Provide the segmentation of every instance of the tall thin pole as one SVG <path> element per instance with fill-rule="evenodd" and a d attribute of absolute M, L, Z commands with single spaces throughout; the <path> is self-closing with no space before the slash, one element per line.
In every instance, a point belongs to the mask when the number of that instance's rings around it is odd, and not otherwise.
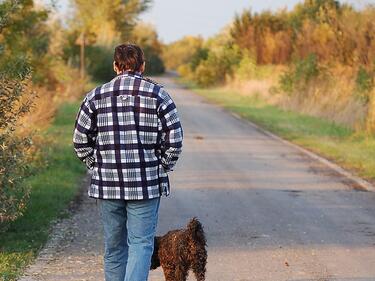
<path fill-rule="evenodd" d="M 81 34 L 80 54 L 80 74 L 81 78 L 84 78 L 85 74 L 85 35 L 84 30 Z"/>

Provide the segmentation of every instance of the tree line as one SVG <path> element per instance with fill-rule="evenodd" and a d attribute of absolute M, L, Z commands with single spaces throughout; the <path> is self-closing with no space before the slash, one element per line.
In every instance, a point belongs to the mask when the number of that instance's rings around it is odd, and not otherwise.
<path fill-rule="evenodd" d="M 271 94 L 282 96 L 284 106 L 297 110 L 307 110 L 307 101 L 317 107 L 315 113 L 351 127 L 365 127 L 369 131 L 375 131 L 374 104 L 375 44 L 375 7 L 370 5 L 360 10 L 333 0 L 304 0 L 289 10 L 285 9 L 274 11 L 253 12 L 249 9 L 235 16 L 231 24 L 218 34 L 206 40 L 198 37 L 186 37 L 167 46 L 167 53 L 175 54 L 178 58 L 166 57 L 166 66 L 178 69 L 180 74 L 201 86 L 206 87 L 218 85 L 236 80 L 266 79 L 273 78 L 279 81 L 277 85 L 273 85 Z M 336 108 L 325 98 L 328 96 L 339 101 Z M 345 111 L 346 116 L 337 111 Z"/>

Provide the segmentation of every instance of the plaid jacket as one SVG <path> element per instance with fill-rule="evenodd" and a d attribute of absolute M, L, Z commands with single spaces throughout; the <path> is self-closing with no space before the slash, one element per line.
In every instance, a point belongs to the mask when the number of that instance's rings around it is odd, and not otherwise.
<path fill-rule="evenodd" d="M 93 89 L 86 95 L 77 114 L 73 136 L 74 149 L 77 155 L 92 171 L 91 183 L 87 194 L 92 198 L 133 200 L 148 199 L 170 194 L 170 186 L 167 172 L 171 171 L 177 161 L 182 148 L 183 132 L 175 105 L 172 99 L 162 86 L 144 77 L 138 72 L 132 72 L 128 71 L 118 75 L 109 82 Z"/>

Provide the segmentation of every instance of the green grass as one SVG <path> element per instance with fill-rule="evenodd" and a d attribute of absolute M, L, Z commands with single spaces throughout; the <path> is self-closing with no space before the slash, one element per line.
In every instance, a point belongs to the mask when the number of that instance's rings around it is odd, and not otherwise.
<path fill-rule="evenodd" d="M 33 260 L 48 238 L 52 220 L 68 216 L 66 210 L 69 203 L 77 194 L 79 187 L 80 180 L 85 172 L 84 166 L 77 160 L 72 148 L 72 136 L 75 118 L 79 105 L 78 103 L 69 103 L 61 106 L 53 123 L 43 134 L 43 137 L 53 140 L 51 145 L 46 146 L 43 150 L 43 154 L 47 162 L 47 166 L 37 171 L 26 181 L 32 186 L 32 190 L 26 213 L 11 224 L 8 230 L 0 235 L 0 280 L 16 280 L 16 277 L 21 273 L 25 266 Z"/>
<path fill-rule="evenodd" d="M 220 88 L 216 89 L 200 89 L 191 84 L 184 84 L 189 87 L 193 88 L 195 92 L 205 97 L 212 102 L 218 104 L 231 111 L 282 137 L 319 154 L 335 162 L 341 166 L 352 171 L 358 175 L 371 181 L 375 181 L 375 136 L 369 136 L 364 133 L 355 132 L 351 129 L 334 123 L 324 119 L 305 115 L 292 111 L 286 111 L 274 106 L 267 104 L 259 98 L 250 96 L 245 96 L 233 91 L 224 90 Z"/>

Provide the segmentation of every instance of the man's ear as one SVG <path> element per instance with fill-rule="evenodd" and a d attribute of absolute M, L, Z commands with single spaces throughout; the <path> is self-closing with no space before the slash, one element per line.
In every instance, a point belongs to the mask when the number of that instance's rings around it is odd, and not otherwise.
<path fill-rule="evenodd" d="M 145 70 L 145 68 L 146 62 L 144 61 L 140 69 L 140 71 L 142 74 Z"/>
<path fill-rule="evenodd" d="M 114 72 L 118 73 L 118 69 L 116 65 L 116 63 L 117 62 L 113 61 L 113 68 Z"/>

